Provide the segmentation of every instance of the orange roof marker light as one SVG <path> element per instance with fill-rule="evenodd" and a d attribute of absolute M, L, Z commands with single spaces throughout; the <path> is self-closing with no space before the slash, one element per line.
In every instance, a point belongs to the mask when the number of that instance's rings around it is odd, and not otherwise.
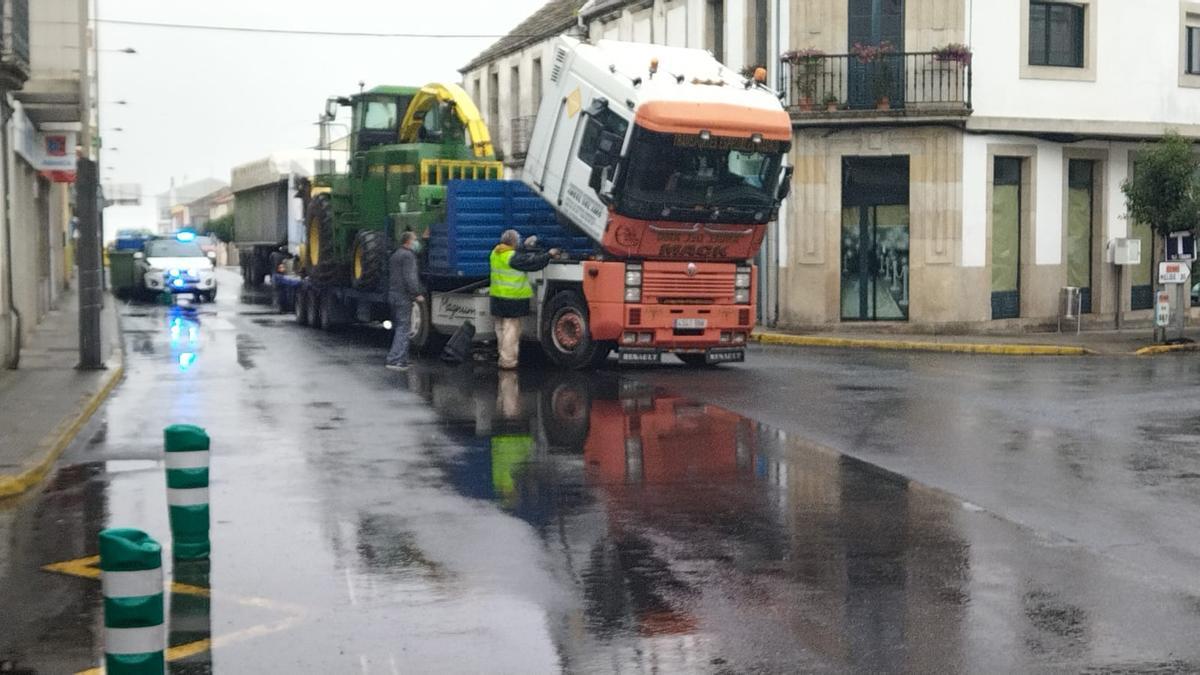
<path fill-rule="evenodd" d="M 765 84 L 767 76 L 766 68 L 760 66 L 755 69 L 753 76 L 754 81 L 760 84 Z"/>
<path fill-rule="evenodd" d="M 657 72 L 659 67 L 659 59 L 656 57 L 652 57 L 650 61 L 649 72 L 652 78 Z"/>

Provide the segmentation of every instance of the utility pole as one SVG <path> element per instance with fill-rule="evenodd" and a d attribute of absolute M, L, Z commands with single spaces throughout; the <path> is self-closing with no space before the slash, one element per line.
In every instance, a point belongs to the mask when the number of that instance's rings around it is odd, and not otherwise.
<path fill-rule="evenodd" d="M 99 231 L 98 177 L 96 163 L 89 158 L 81 156 L 78 160 L 76 185 L 78 226 L 79 316 L 79 369 L 104 369 L 101 351 L 101 330 L 100 321 L 103 298 L 101 285 L 103 272 Z"/>

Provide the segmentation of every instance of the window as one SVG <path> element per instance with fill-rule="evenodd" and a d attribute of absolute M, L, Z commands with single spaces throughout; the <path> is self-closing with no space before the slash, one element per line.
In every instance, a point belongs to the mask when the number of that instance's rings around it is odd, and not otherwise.
<path fill-rule="evenodd" d="M 585 128 L 578 153 L 578 158 L 589 166 L 593 166 L 594 155 L 597 150 L 600 132 L 606 130 L 624 137 L 628 127 L 628 121 L 610 110 L 606 109 L 597 116 L 589 116 Z"/>
<path fill-rule="evenodd" d="M 531 89 L 534 113 L 536 113 L 541 101 L 542 95 L 543 73 L 541 58 L 534 58 L 532 62 Z"/>
<path fill-rule="evenodd" d="M 1085 8 L 1081 5 L 1056 2 L 1042 2 L 1034 0 L 1029 3 L 1029 65 L 1080 68 L 1085 66 L 1084 48 L 1085 44 Z"/>
<path fill-rule="evenodd" d="M 520 116 L 521 112 L 521 102 L 520 73 L 519 66 L 513 66 L 510 71 L 509 81 L 510 89 L 510 117 L 514 120 Z"/>
<path fill-rule="evenodd" d="M 725 59 L 724 50 L 724 18 L 725 9 L 724 0 L 709 0 L 706 27 L 706 45 L 718 61 L 724 63 Z"/>
<path fill-rule="evenodd" d="M 1186 62 L 1185 73 L 1192 75 L 1200 75 L 1200 25 L 1186 27 Z M 1200 22 L 1200 17 L 1196 17 L 1199 24 Z"/>
<path fill-rule="evenodd" d="M 375 100 L 367 102 L 364 112 L 363 128 L 374 130 L 391 130 L 398 126 L 396 102 L 391 100 L 385 101 Z"/>

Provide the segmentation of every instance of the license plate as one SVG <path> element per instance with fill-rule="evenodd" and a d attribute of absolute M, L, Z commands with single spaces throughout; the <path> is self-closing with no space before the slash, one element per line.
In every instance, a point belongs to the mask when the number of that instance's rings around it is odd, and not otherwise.
<path fill-rule="evenodd" d="M 709 350 L 706 355 L 706 361 L 711 364 L 717 363 L 744 362 L 744 350 Z"/>
<path fill-rule="evenodd" d="M 674 329 L 698 330 L 707 329 L 707 320 L 702 318 L 681 318 L 674 321 Z"/>
<path fill-rule="evenodd" d="M 620 363 L 660 363 L 660 354 L 656 351 L 633 351 L 621 350 L 618 354 L 618 359 Z"/>

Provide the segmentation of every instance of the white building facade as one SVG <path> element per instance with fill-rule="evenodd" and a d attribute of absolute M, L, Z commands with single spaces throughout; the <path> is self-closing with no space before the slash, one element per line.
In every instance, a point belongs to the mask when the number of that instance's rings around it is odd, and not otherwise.
<path fill-rule="evenodd" d="M 1070 2 L 950 0 L 798 0 L 792 3 L 791 50 L 806 50 L 787 63 L 788 97 L 795 125 L 795 188 L 789 209 L 792 226 L 782 232 L 779 323 L 793 328 L 889 324 L 921 330 L 1022 330 L 1055 324 L 1063 286 L 1080 288 L 1086 320 L 1097 326 L 1150 320 L 1154 242 L 1148 228 L 1127 221 L 1122 182 L 1130 175 L 1140 143 L 1156 140 L 1169 130 L 1200 140 L 1200 56 L 1187 52 L 1200 32 L 1199 3 L 1176 0 L 1074 0 Z M 1120 238 L 1142 239 L 1142 264 L 1117 269 L 1107 257 L 1111 241 Z M 853 46 L 886 42 L 893 48 L 884 57 Z"/>

